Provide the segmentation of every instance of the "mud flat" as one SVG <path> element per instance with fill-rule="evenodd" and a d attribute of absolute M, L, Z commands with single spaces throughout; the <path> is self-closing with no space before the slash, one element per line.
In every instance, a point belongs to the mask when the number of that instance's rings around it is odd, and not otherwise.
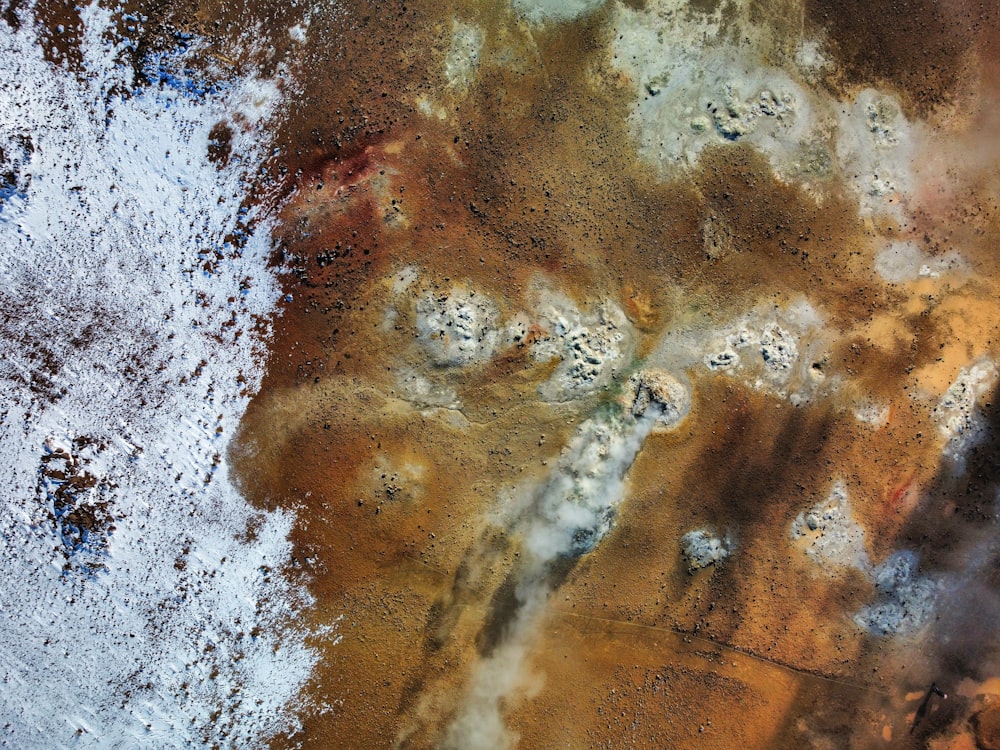
<path fill-rule="evenodd" d="M 283 126 L 288 193 L 274 238 L 287 296 L 270 350 L 267 375 L 245 418 L 232 456 L 246 492 L 260 505 L 296 509 L 295 559 L 317 602 L 310 625 L 338 627 L 308 685 L 304 727 L 286 746 L 432 748 L 667 747 L 971 747 L 988 734 L 996 675 L 996 367 L 1000 337 L 997 180 L 984 132 L 996 103 L 994 40 L 985 37 L 986 16 L 970 7 L 929 37 L 922 66 L 905 67 L 902 31 L 864 63 L 853 31 L 868 10 L 823 4 L 664 2 L 422 6 L 388 17 L 360 2 L 303 31 L 300 106 Z M 878 21 L 907 29 L 935 24 L 937 7 L 917 4 L 904 17 L 887 5 Z M 949 698 L 926 692 L 935 680 Z"/>

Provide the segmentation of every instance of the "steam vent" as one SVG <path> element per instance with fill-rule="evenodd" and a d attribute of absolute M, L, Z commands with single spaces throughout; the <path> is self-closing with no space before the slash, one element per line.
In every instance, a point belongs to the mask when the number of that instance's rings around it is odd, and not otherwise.
<path fill-rule="evenodd" d="M 998 750 L 1000 738 L 1000 6 L 991 0 L 234 0 L 0 0 L 0 678 L 0 748 L 316 750 L 840 750 Z"/>

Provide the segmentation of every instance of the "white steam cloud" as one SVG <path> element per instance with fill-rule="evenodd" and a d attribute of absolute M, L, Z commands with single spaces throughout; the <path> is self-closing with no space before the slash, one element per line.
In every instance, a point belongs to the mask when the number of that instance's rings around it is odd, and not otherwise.
<path fill-rule="evenodd" d="M 549 479 L 529 497 L 511 530 L 522 539 L 522 551 L 514 593 L 514 603 L 494 649 L 475 667 L 465 699 L 445 734 L 443 747 L 452 750 L 501 750 L 512 747 L 517 740 L 503 721 L 504 702 L 524 683 L 524 663 L 539 619 L 553 587 L 552 578 L 560 562 L 569 561 L 594 549 L 611 529 L 616 511 L 622 500 L 626 474 L 665 409 L 662 403 L 647 400 L 641 413 L 614 411 L 593 418 L 582 424 L 565 449 Z"/>

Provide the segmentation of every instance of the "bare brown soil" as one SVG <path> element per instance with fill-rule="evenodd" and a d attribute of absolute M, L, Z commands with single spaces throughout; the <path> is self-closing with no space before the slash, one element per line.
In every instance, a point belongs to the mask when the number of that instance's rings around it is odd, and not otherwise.
<path fill-rule="evenodd" d="M 518 565 L 519 541 L 494 520 L 507 494 L 543 480 L 576 427 L 612 394 L 561 404 L 543 402 L 536 391 L 552 370 L 515 345 L 486 364 L 434 374 L 456 393 L 462 408 L 433 408 L 407 401 L 398 384 L 401 370 L 420 365 L 412 321 L 387 319 L 395 276 L 412 265 L 425 285 L 466 284 L 495 299 L 504 315 L 523 309 L 530 284 L 541 275 L 585 306 L 610 298 L 636 327 L 640 357 L 678 323 L 726 321 L 764 300 L 782 304 L 802 294 L 825 311 L 835 342 L 821 368 L 845 386 L 802 407 L 726 375 L 695 374 L 692 413 L 676 432 L 649 437 L 628 475 L 628 493 L 613 531 L 594 552 L 566 564 L 529 645 L 521 685 L 503 707 L 507 724 L 523 748 L 688 748 L 915 747 L 971 740 L 973 700 L 954 694 L 910 729 L 927 684 L 990 677 L 994 647 L 957 640 L 944 649 L 947 634 L 934 624 L 917 640 L 878 639 L 857 628 L 850 616 L 875 597 L 871 581 L 855 570 L 824 571 L 790 545 L 788 529 L 796 514 L 824 497 L 836 477 L 845 480 L 875 562 L 903 546 L 919 550 L 929 570 L 959 571 L 986 530 L 995 485 L 994 440 L 971 457 L 969 474 L 956 480 L 940 462 L 941 443 L 929 410 L 965 364 L 998 349 L 996 181 L 963 159 L 943 190 L 923 195 L 914 224 L 902 227 L 862 220 L 846 188 L 820 201 L 773 176 L 765 158 L 739 145 L 709 149 L 689 178 L 665 183 L 639 162 L 625 121 L 630 85 L 607 65 L 605 12 L 568 26 L 530 32 L 505 9 L 398 4 L 389 8 L 355 0 L 314 18 L 300 62 L 306 83 L 284 128 L 280 165 L 291 192 L 276 237 L 290 301 L 276 321 L 267 378 L 246 417 L 234 456 L 245 490 L 262 506 L 296 508 L 295 557 L 317 598 L 313 624 L 338 622 L 339 644 L 323 642 L 301 734 L 275 747 L 422 748 L 437 747 L 463 696 Z M 836 43 L 840 85 L 894 85 L 918 116 L 951 105 L 975 31 L 967 22 L 942 22 L 937 4 L 813 4 L 805 11 Z M 515 64 L 486 67 L 466 96 L 441 91 L 439 71 L 456 13 L 481 25 L 489 45 L 504 41 Z M 887 238 L 913 239 L 933 254 L 956 246 L 973 266 L 971 275 L 887 286 L 872 271 L 875 252 Z M 731 530 L 738 546 L 727 563 L 688 574 L 679 553 L 681 534 L 704 525 Z M 867 394 L 890 405 L 887 423 L 875 430 L 852 418 L 854 401 Z M 705 221 L 726 227 L 725 252 L 706 251 Z M 420 115 L 416 102 L 426 94 L 448 105 L 445 118 Z M 973 143 L 982 125 L 972 116 L 964 132 Z M 962 612 L 944 619 L 961 632 Z"/>

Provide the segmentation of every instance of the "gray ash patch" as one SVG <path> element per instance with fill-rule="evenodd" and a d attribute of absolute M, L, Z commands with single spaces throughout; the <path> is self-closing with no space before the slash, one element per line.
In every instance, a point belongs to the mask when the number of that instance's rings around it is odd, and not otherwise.
<path fill-rule="evenodd" d="M 707 567 L 720 564 L 729 556 L 732 546 L 729 537 L 723 538 L 710 529 L 698 529 L 687 533 L 681 538 L 682 550 L 682 556 L 687 564 L 688 572 L 692 573 Z"/>
<path fill-rule="evenodd" d="M 907 549 L 893 554 L 872 572 L 877 595 L 874 602 L 857 613 L 854 619 L 858 625 L 878 636 L 907 635 L 919 630 L 930 621 L 933 615 L 939 584 L 932 578 L 918 574 L 919 561 L 915 553 Z"/>
<path fill-rule="evenodd" d="M 787 92 L 777 95 L 766 89 L 744 101 L 734 84 L 728 83 L 723 86 L 720 97 L 707 101 L 706 110 L 711 116 L 716 131 L 726 141 L 736 141 L 756 130 L 758 122 L 764 118 L 774 118 L 779 122 L 795 116 L 795 97 Z"/>
<path fill-rule="evenodd" d="M 835 381 L 828 382 L 822 367 L 815 364 L 824 360 L 829 342 L 822 313 L 805 298 L 784 306 L 762 304 L 746 316 L 700 338 L 708 339 L 706 343 L 697 342 L 693 346 L 701 350 L 701 361 L 708 370 L 743 379 L 754 386 L 787 398 L 797 404 L 802 404 L 837 386 Z"/>
<path fill-rule="evenodd" d="M 668 372 L 661 370 L 651 369 L 642 371 L 631 376 L 625 387 L 626 396 L 633 417 L 640 417 L 652 408 L 655 413 L 656 427 L 667 430 L 676 427 L 689 413 L 691 406 L 691 396 L 689 388 Z"/>
<path fill-rule="evenodd" d="M 735 351 L 729 348 L 727 348 L 716 353 L 705 356 L 705 364 L 711 371 L 727 370 L 736 366 L 740 363 L 740 355 Z"/>
<path fill-rule="evenodd" d="M 488 361 L 493 355 L 499 343 L 500 334 L 498 328 L 499 314 L 493 302 L 484 295 L 457 287 L 449 290 L 425 295 L 416 303 L 416 318 L 419 341 L 435 365 L 442 367 L 459 367 Z"/>
<path fill-rule="evenodd" d="M 633 346 L 630 326 L 622 311 L 613 303 L 606 303 L 590 314 L 583 313 L 570 302 L 553 296 L 553 300 L 541 314 L 539 323 L 547 333 L 534 342 L 532 349 L 533 357 L 538 361 L 557 360 L 557 365 L 550 380 L 540 387 L 540 396 L 549 401 L 564 401 L 587 396 L 607 386 L 618 369 L 627 358 Z"/>
<path fill-rule="evenodd" d="M 775 373 L 782 373 L 790 370 L 798 358 L 798 349 L 794 337 L 774 322 L 765 327 L 761 335 L 760 344 L 760 356 L 766 368 Z"/>
<path fill-rule="evenodd" d="M 866 533 L 854 517 L 846 486 L 842 481 L 836 481 L 828 497 L 797 516 L 791 526 L 790 533 L 793 541 L 803 546 L 806 554 L 825 569 L 829 566 L 854 567 L 864 570 L 868 568 L 869 564 L 864 542 Z"/>
<path fill-rule="evenodd" d="M 989 427 L 980 404 L 997 382 L 997 369 L 992 360 L 983 359 L 962 370 L 934 409 L 934 416 L 939 426 L 939 432 L 947 441 L 942 454 L 961 468 L 970 449 L 979 444 L 986 438 Z"/>

